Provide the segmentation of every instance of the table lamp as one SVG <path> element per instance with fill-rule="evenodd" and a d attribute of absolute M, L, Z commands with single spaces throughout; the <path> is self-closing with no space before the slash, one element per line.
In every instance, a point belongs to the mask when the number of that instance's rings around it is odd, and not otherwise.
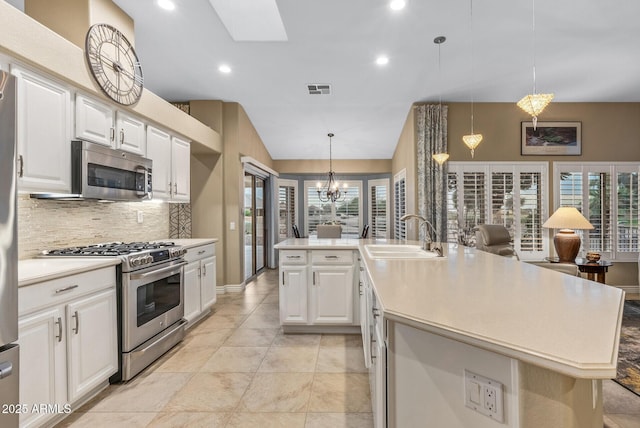
<path fill-rule="evenodd" d="M 574 231 L 574 229 L 594 229 L 593 225 L 574 207 L 559 207 L 553 214 L 541 227 L 555 229 L 560 229 L 554 237 L 554 246 L 560 262 L 569 263 L 574 263 L 576 257 L 580 249 L 581 239 Z"/>

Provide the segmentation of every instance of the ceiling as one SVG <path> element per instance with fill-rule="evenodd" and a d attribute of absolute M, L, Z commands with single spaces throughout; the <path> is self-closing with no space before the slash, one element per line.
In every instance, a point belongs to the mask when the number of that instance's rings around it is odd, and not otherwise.
<path fill-rule="evenodd" d="M 176 8 L 172 13 L 158 8 L 153 0 L 113 0 L 135 20 L 136 48 L 144 69 L 145 87 L 169 101 L 211 99 L 238 102 L 243 106 L 273 159 L 326 159 L 329 155 L 327 132 L 334 132 L 333 157 L 341 159 L 391 159 L 412 102 L 429 101 L 455 102 L 470 101 L 472 79 L 475 102 L 514 102 L 532 91 L 533 43 L 531 0 L 476 0 L 473 5 L 473 33 L 470 29 L 470 1 L 408 0 L 405 10 L 391 11 L 388 0 L 276 0 L 288 40 L 275 42 L 234 42 L 208 0 L 174 0 Z M 613 3 L 596 0 L 536 0 L 536 52 L 537 92 L 555 92 L 555 102 L 579 102 L 640 101 L 640 1 L 624 0 Z M 308 95 L 308 83 L 329 83 L 332 87 L 332 95 Z M 440 73 L 438 67 L 438 48 L 432 40 L 441 34 L 448 39 L 441 47 Z M 390 59 L 386 66 L 375 65 L 376 56 L 384 54 Z M 232 73 L 222 74 L 217 69 L 222 63 L 230 65 Z M 471 69 L 471 45 L 472 33 L 474 63 Z"/>

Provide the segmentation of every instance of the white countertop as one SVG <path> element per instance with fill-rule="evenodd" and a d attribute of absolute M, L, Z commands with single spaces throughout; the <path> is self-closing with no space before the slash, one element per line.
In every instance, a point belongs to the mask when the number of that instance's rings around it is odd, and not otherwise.
<path fill-rule="evenodd" d="M 79 258 L 41 258 L 20 260 L 18 264 L 18 286 L 20 287 L 34 284 L 88 271 L 111 266 L 115 266 L 121 263 L 120 259 L 113 257 Z"/>
<path fill-rule="evenodd" d="M 162 241 L 169 242 L 173 242 L 178 245 L 182 246 L 187 249 L 203 245 L 211 244 L 215 243 L 220 240 L 216 238 L 203 238 L 181 239 L 172 239 L 168 238 L 168 239 Z"/>
<path fill-rule="evenodd" d="M 279 243 L 274 246 L 275 249 L 352 249 L 357 250 L 359 247 L 361 239 L 326 239 L 304 238 L 290 238 Z"/>
<path fill-rule="evenodd" d="M 461 246 L 452 245 L 445 249 L 445 258 L 403 260 L 399 259 L 370 259 L 364 250 L 361 255 L 369 273 L 384 314 L 387 318 L 485 349 L 579 378 L 615 378 L 624 293 L 620 289 L 564 274 L 513 259 L 501 257 Z M 278 244 L 278 249 L 340 248 L 340 245 L 314 246 L 309 239 L 292 239 Z M 372 240 L 356 240 L 361 247 Z"/>

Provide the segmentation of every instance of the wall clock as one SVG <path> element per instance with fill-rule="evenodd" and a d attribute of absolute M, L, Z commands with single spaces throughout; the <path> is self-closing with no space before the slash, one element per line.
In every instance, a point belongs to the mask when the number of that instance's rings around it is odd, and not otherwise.
<path fill-rule="evenodd" d="M 89 28 L 85 42 L 85 52 L 88 64 L 94 78 L 105 94 L 115 101 L 123 105 L 132 105 L 140 99 L 143 87 L 143 79 L 142 68 L 132 45 L 120 31 L 108 24 L 95 24 Z"/>

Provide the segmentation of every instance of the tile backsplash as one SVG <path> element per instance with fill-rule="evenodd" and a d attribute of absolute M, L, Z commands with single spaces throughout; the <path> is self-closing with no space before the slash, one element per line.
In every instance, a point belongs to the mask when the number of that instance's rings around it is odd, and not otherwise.
<path fill-rule="evenodd" d="M 73 246 L 119 241 L 126 242 L 160 240 L 170 238 L 170 204 L 154 202 L 109 202 L 87 201 L 63 201 L 31 199 L 27 194 L 18 194 L 18 250 L 20 259 L 30 258 L 39 254 L 42 250 Z M 138 211 L 142 212 L 143 222 L 138 224 Z"/>

